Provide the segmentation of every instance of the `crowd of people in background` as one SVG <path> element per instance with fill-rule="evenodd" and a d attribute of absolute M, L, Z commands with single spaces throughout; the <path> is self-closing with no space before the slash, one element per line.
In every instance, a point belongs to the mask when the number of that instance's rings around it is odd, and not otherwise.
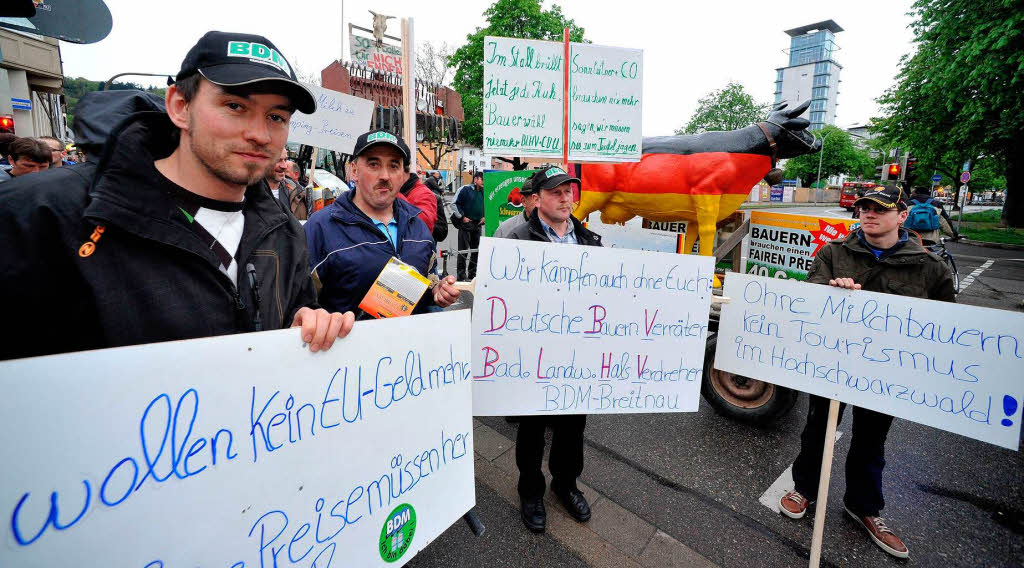
<path fill-rule="evenodd" d="M 80 160 L 79 154 L 71 144 L 66 144 L 56 137 L 46 136 L 36 138 L 30 137 L 19 137 L 10 133 L 2 133 L 0 137 L 0 182 L 9 181 L 17 177 L 45 170 L 74 164 Z"/>

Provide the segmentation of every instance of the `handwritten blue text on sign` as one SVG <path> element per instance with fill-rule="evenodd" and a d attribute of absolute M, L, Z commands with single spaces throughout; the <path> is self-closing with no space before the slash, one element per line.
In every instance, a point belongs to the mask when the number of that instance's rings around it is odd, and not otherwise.
<path fill-rule="evenodd" d="M 1019 444 L 1024 368 L 1024 316 L 1012 312 L 863 291 L 848 291 L 828 286 L 730 273 L 724 292 L 732 301 L 723 309 L 715 364 L 717 368 L 867 408 L 1016 450 Z"/>
<path fill-rule="evenodd" d="M 356 138 L 369 129 L 374 104 L 370 100 L 356 97 L 313 85 L 305 85 L 313 94 L 317 101 L 317 109 L 311 116 L 296 111 L 290 119 L 288 142 L 308 145 L 349 154 L 353 151 Z"/>
<path fill-rule="evenodd" d="M 0 509 L 5 535 L 0 551 L 0 566 L 50 566 L 76 564 L 147 567 L 194 566 L 254 567 L 279 566 L 383 565 L 377 542 L 390 510 L 407 503 L 416 510 L 418 526 L 409 551 L 394 566 L 405 562 L 474 504 L 468 315 L 458 312 L 361 323 L 327 353 L 311 354 L 300 345 L 298 329 L 106 350 L 0 363 L 0 442 L 5 456 L 0 486 Z M 440 327 L 450 330 L 443 339 L 428 331 Z M 390 339 L 404 337 L 401 347 Z"/>

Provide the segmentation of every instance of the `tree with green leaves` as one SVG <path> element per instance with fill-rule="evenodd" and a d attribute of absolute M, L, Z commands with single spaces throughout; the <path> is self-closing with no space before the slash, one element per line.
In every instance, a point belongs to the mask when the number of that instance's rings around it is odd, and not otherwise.
<path fill-rule="evenodd" d="M 759 103 L 737 82 L 730 82 L 724 88 L 710 92 L 698 101 L 698 108 L 691 117 L 686 126 L 676 130 L 674 134 L 696 134 L 707 131 L 723 131 L 740 129 L 764 119 L 771 107 L 770 103 Z"/>
<path fill-rule="evenodd" d="M 856 146 L 847 132 L 834 126 L 828 125 L 814 133 L 818 138 L 823 140 L 823 146 L 820 155 L 820 168 L 822 180 L 831 176 L 843 174 L 854 176 L 862 175 L 866 172 L 874 172 L 874 164 L 869 152 Z M 811 153 L 788 159 L 785 164 L 784 175 L 787 179 L 800 178 L 805 184 L 810 186 L 818 184 L 819 153 Z"/>
<path fill-rule="evenodd" d="M 982 5 L 966 0 L 917 0 L 912 7 L 915 53 L 904 56 L 896 83 L 879 98 L 885 117 L 877 121 L 882 135 L 919 158 L 918 172 L 924 175 L 934 170 L 950 179 L 957 179 L 962 165 L 969 160 L 988 160 L 1003 167 L 1007 191 L 1002 220 L 1010 227 L 1024 227 L 1024 11 L 1019 0 L 999 0 Z"/>
<path fill-rule="evenodd" d="M 541 0 L 498 0 L 483 13 L 487 23 L 486 27 L 477 27 L 475 31 L 467 36 L 466 42 L 448 58 L 449 67 L 455 68 L 453 87 L 460 94 L 465 116 L 463 135 L 467 143 L 474 146 L 483 146 L 483 81 L 484 37 L 491 36 L 555 41 L 562 42 L 563 30 L 569 28 L 571 42 L 584 42 L 584 29 L 565 16 L 558 5 L 554 5 L 548 10 L 542 9 Z M 516 169 L 525 169 L 526 163 L 518 159 L 499 158 L 513 164 Z"/>

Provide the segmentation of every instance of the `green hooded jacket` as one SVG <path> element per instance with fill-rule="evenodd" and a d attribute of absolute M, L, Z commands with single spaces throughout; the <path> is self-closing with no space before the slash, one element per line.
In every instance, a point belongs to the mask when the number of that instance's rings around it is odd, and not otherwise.
<path fill-rule="evenodd" d="M 951 271 L 939 257 L 923 248 L 920 242 L 911 238 L 901 247 L 891 254 L 880 259 L 860 241 L 856 231 L 850 233 L 845 240 L 832 242 L 819 251 L 808 273 L 807 282 L 827 285 L 831 279 L 846 277 L 851 278 L 865 290 L 883 293 L 942 301 L 955 302 L 954 284 Z"/>

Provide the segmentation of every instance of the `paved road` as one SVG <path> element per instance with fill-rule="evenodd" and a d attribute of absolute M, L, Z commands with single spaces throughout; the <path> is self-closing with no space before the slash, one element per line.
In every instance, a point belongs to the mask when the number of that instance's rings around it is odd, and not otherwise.
<path fill-rule="evenodd" d="M 780 516 L 758 501 L 794 460 L 806 411 L 806 396 L 802 396 L 795 409 L 770 428 L 748 427 L 717 415 L 702 401 L 699 413 L 678 415 L 590 416 L 586 434 L 586 467 L 582 480 L 597 492 L 722 567 L 802 566 L 808 557 L 813 516 L 797 521 Z M 887 462 L 884 484 L 887 503 L 884 516 L 912 550 L 908 566 L 1024 566 L 1024 455 L 910 422 L 896 420 L 887 443 Z M 416 560 L 414 566 L 577 566 L 582 561 L 560 541 L 526 535 L 513 505 L 497 499 L 478 488 L 480 514 L 489 530 L 482 539 L 474 539 L 462 523 L 453 526 L 438 543 L 430 545 Z M 1024 251 L 1010 251 L 953 243 L 948 247 L 956 257 L 962 281 L 974 274 L 958 299 L 962 303 L 1016 311 L 1024 300 Z M 841 510 L 844 482 L 842 460 L 849 448 L 849 422 L 842 422 L 837 450 L 824 539 L 823 566 L 891 567 L 896 561 L 879 550 Z M 515 427 L 499 418 L 485 418 L 480 421 L 510 439 L 515 439 Z M 829 214 L 826 208 L 801 208 L 795 212 Z"/>

